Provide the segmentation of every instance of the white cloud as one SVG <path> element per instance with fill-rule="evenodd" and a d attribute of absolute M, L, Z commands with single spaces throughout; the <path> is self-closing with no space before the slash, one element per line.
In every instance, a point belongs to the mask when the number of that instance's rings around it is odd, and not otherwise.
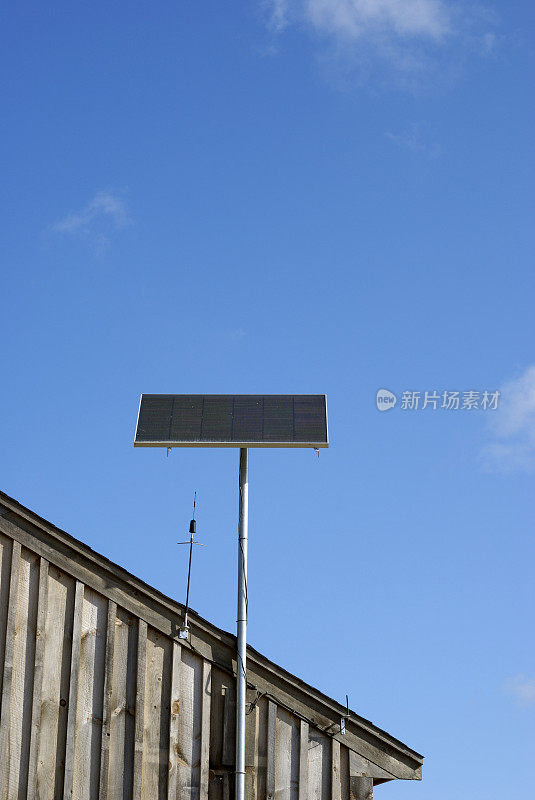
<path fill-rule="evenodd" d="M 96 237 L 101 239 L 103 235 L 98 229 L 104 224 L 111 225 L 116 228 L 120 228 L 130 224 L 124 201 L 117 196 L 108 191 L 98 191 L 91 201 L 79 211 L 70 213 L 53 225 L 53 230 L 60 233 L 72 234 L 94 232 Z"/>
<path fill-rule="evenodd" d="M 288 11 L 288 0 L 268 0 L 264 3 L 268 10 L 269 20 L 269 24 L 274 30 L 279 31 L 283 30 L 286 26 L 288 21 L 287 19 Z"/>
<path fill-rule="evenodd" d="M 419 36 L 435 39 L 440 38 L 451 31 L 450 11 L 442 0 L 308 0 L 304 5 L 309 20 L 317 30 L 355 39 L 371 31 L 387 31 L 399 36 Z"/>
<path fill-rule="evenodd" d="M 529 706 L 535 704 L 535 678 L 531 678 L 524 675 L 517 675 L 506 682 L 503 689 L 509 694 L 513 695 L 518 705 L 523 706 Z"/>
<path fill-rule="evenodd" d="M 387 65 L 399 74 L 421 76 L 430 72 L 437 73 L 437 60 L 443 73 L 444 56 L 449 55 L 449 72 L 455 74 L 459 67 L 460 51 L 489 55 L 495 47 L 496 37 L 492 30 L 497 18 L 487 9 L 470 0 L 347 0 L 262 0 L 264 7 L 268 9 L 268 26 L 278 34 L 291 25 L 307 29 L 327 41 L 332 56 L 343 62 L 346 72 L 350 63 L 361 75 L 373 73 L 371 63 Z"/>
<path fill-rule="evenodd" d="M 520 376 L 501 387 L 498 408 L 490 416 L 489 429 L 491 441 L 482 451 L 483 463 L 489 468 L 508 470 L 532 468 L 535 464 L 535 365 L 530 365 Z"/>

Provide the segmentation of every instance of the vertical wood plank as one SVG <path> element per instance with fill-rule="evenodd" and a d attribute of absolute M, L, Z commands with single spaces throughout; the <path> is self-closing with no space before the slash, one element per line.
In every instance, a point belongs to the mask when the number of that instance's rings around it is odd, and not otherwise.
<path fill-rule="evenodd" d="M 246 717 L 245 756 L 246 773 L 245 780 L 245 789 L 246 797 L 252 800 L 258 800 L 258 700 L 257 691 L 250 688 L 246 691 L 247 704 Z"/>
<path fill-rule="evenodd" d="M 179 749 L 178 800 L 198 800 L 200 784 L 202 720 L 203 670 L 203 660 L 183 646 L 181 655 L 182 659 L 180 678 Z"/>
<path fill-rule="evenodd" d="M 331 800 L 342 800 L 341 793 L 341 773 L 340 750 L 340 744 L 338 740 L 332 738 L 331 745 L 331 763 L 332 767 L 331 772 Z"/>
<path fill-rule="evenodd" d="M 212 666 L 212 673 L 211 720 L 210 733 L 210 767 L 214 770 L 220 770 L 222 763 L 223 741 L 224 699 L 222 687 L 225 679 L 224 673 L 216 667 Z M 218 777 L 217 783 L 221 783 Z"/>
<path fill-rule="evenodd" d="M 266 777 L 266 800 L 274 800 L 275 794 L 275 779 L 276 757 L 276 729 L 277 707 L 274 701 L 268 700 L 267 738 L 267 754 Z"/>
<path fill-rule="evenodd" d="M 245 763 L 246 767 L 254 767 L 256 760 L 257 738 L 257 692 L 249 687 L 246 691 L 246 725 L 245 748 Z"/>
<path fill-rule="evenodd" d="M 50 564 L 48 568 L 47 596 L 46 605 L 40 721 L 36 780 L 39 792 L 39 800 L 54 800 L 63 796 L 67 720 L 75 585 L 75 581 Z"/>
<path fill-rule="evenodd" d="M 209 778 L 209 758 L 210 736 L 210 716 L 211 694 L 211 664 L 207 661 L 203 659 L 202 676 L 202 693 L 201 702 L 202 706 L 201 733 L 200 764 L 199 800 L 208 800 Z"/>
<path fill-rule="evenodd" d="M 149 626 L 147 633 L 144 721 L 143 744 L 142 793 L 143 799 L 159 798 L 167 794 L 168 780 L 169 718 L 168 714 L 171 680 L 172 641 L 154 628 Z"/>
<path fill-rule="evenodd" d="M 133 800 L 142 800 L 142 785 L 143 751 L 145 696 L 146 662 L 147 636 L 147 623 L 138 618 L 137 660 L 136 683 L 135 724 L 134 739 Z"/>
<path fill-rule="evenodd" d="M 267 776 L 267 738 L 268 726 L 267 722 L 268 718 L 268 701 L 265 697 L 261 697 L 257 704 L 257 751 L 255 764 L 256 772 L 257 796 L 254 800 L 265 800 L 267 790 L 266 786 Z"/>
<path fill-rule="evenodd" d="M 300 737 L 299 772 L 299 800 L 308 800 L 308 759 L 309 737 L 309 725 L 306 721 L 302 720 L 300 722 Z"/>
<path fill-rule="evenodd" d="M 73 792 L 74 762 L 75 734 L 78 688 L 78 680 L 80 660 L 81 631 L 84 584 L 77 579 L 75 589 L 72 634 L 69 698 L 68 702 L 66 743 L 65 756 L 65 771 L 63 796 L 65 800 L 71 800 Z"/>
<path fill-rule="evenodd" d="M 290 713 L 283 708 L 277 707 L 276 732 L 275 781 L 275 795 L 278 800 L 298 800 L 300 746 L 300 726 L 298 720 Z"/>
<path fill-rule="evenodd" d="M 340 763 L 341 785 L 341 794 L 342 800 L 349 800 L 349 779 L 350 775 L 349 766 L 349 751 L 347 747 L 341 744 L 340 749 Z"/>
<path fill-rule="evenodd" d="M 80 643 L 74 746 L 73 795 L 77 800 L 99 800 L 100 766 L 103 720 L 103 705 L 108 603 L 107 598 L 85 585 L 83 598 Z"/>
<path fill-rule="evenodd" d="M 330 740 L 326 735 L 315 729 L 309 727 L 308 780 L 308 796 L 309 800 L 323 800 L 330 797 L 331 791 L 331 751 Z"/>
<path fill-rule="evenodd" d="M 117 606 L 115 602 L 108 600 L 106 636 L 105 665 L 103 700 L 103 719 L 101 745 L 101 756 L 99 790 L 99 800 L 108 800 L 109 774 L 109 763 L 111 732 L 112 695 L 116 624 Z"/>
<path fill-rule="evenodd" d="M 13 666 L 16 608 L 17 602 L 21 548 L 20 543 L 13 541 L 12 548 L 10 571 L 8 605 L 7 610 L 2 687 L 0 717 L 0 766 L 0 798 L 4 798 L 7 787 L 8 771 L 7 767 L 8 759 L 8 746 L 10 711 L 11 693 L 13 673 Z"/>
<path fill-rule="evenodd" d="M 223 730 L 222 753 L 222 765 L 229 766 L 235 767 L 236 750 L 236 740 L 235 736 L 236 720 L 235 685 L 222 686 L 223 700 Z"/>
<path fill-rule="evenodd" d="M 45 632 L 48 592 L 48 561 L 41 557 L 39 564 L 39 582 L 38 589 L 36 635 L 34 665 L 34 677 L 32 706 L 29 761 L 28 774 L 28 785 L 27 796 L 29 800 L 37 796 L 37 761 L 41 723 L 41 711 L 45 638 Z"/>
<path fill-rule="evenodd" d="M 108 794 L 109 800 L 132 798 L 133 784 L 134 740 L 135 719 L 138 624 L 136 619 L 122 608 L 118 608 L 114 622 L 115 632 L 114 636 L 113 675 L 111 699 L 110 746 L 108 782 L 109 786 Z"/>
<path fill-rule="evenodd" d="M 0 533 L 0 687 L 3 685 L 3 678 L 4 662 L 9 602 L 10 582 L 13 546 L 13 540 Z M 0 688 L 0 708 L 1 708 L 2 693 Z"/>
<path fill-rule="evenodd" d="M 179 723 L 180 701 L 179 691 L 180 683 L 181 645 L 173 641 L 171 676 L 170 713 L 169 744 L 169 766 L 168 789 L 168 800 L 176 800 L 177 794 L 178 754 L 178 729 Z"/>
<path fill-rule="evenodd" d="M 275 791 L 277 800 L 291 800 L 290 785 L 291 761 L 291 725 L 288 721 L 289 714 L 283 709 L 279 707 L 277 710 L 276 729 L 275 779 Z"/>
<path fill-rule="evenodd" d="M 147 631 L 144 721 L 143 741 L 142 794 L 143 798 L 159 797 L 159 770 L 160 718 L 161 685 L 162 667 L 162 653 L 157 641 L 159 634 L 150 626 Z"/>
<path fill-rule="evenodd" d="M 7 793 L 8 799 L 26 797 L 27 787 L 33 687 L 37 616 L 39 573 L 38 555 L 22 547 L 20 560 L 14 634 L 13 671 L 10 706 L 8 744 L 8 763 L 6 769 L 9 775 Z"/>

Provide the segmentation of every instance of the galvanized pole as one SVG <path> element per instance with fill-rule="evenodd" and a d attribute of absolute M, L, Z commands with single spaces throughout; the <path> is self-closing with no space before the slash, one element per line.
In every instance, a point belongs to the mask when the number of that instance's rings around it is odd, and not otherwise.
<path fill-rule="evenodd" d="M 237 616 L 237 693 L 236 716 L 236 789 L 235 796 L 236 800 L 245 800 L 245 721 L 246 699 L 246 639 L 247 617 L 247 556 L 248 534 L 248 448 L 241 448 L 239 466 L 239 515 L 238 538 L 238 593 Z"/>

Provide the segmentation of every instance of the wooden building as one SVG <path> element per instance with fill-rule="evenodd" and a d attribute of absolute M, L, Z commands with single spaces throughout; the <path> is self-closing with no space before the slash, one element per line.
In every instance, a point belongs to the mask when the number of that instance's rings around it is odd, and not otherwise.
<path fill-rule="evenodd" d="M 236 638 L 192 613 L 190 642 L 178 641 L 184 608 L 0 492 L 0 800 L 233 800 Z M 374 786 L 395 779 L 421 779 L 422 756 L 351 711 L 344 736 L 340 731 L 344 708 L 249 647 L 248 651 L 247 776 L 246 800 L 342 800 L 372 798 Z"/>

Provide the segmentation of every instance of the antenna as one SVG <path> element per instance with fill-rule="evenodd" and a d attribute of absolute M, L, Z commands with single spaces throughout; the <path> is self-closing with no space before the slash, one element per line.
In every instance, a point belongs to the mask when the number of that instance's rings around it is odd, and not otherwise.
<path fill-rule="evenodd" d="M 196 532 L 196 522 L 195 518 L 196 504 L 196 491 L 194 494 L 193 508 L 193 512 L 189 527 L 190 539 L 186 541 L 176 543 L 182 545 L 189 545 L 189 559 L 186 597 L 184 621 L 184 625 L 179 632 L 179 639 L 188 639 L 189 633 L 188 619 L 189 605 L 189 598 L 191 574 L 192 557 L 193 545 L 204 546 L 203 544 L 197 541 L 194 541 L 193 537 Z"/>

